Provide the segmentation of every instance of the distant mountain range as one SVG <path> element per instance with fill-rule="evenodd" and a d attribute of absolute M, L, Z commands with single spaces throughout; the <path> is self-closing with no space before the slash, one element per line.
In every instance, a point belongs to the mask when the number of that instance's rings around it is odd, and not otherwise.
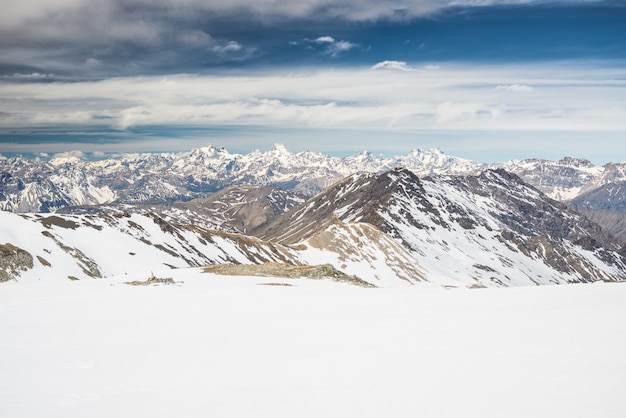
<path fill-rule="evenodd" d="M 477 174 L 486 169 L 503 168 L 519 176 L 525 181 L 557 200 L 570 200 L 606 184 L 626 181 L 626 164 L 609 164 L 600 168 L 583 159 L 565 158 L 556 162 L 537 159 L 490 164 L 486 164 L 446 155 L 437 149 L 421 150 L 417 149 L 405 156 L 385 158 L 366 152 L 342 158 L 311 152 L 291 153 L 279 144 L 267 152 L 255 151 L 248 154 L 232 154 L 222 148 L 208 147 L 177 154 L 127 154 L 117 158 L 98 161 L 87 161 L 72 157 L 54 158 L 48 161 L 18 157 L 0 160 L 0 210 L 16 212 L 53 212 L 64 206 L 89 205 L 108 203 L 160 203 L 204 197 L 232 185 L 266 185 L 293 191 L 305 197 L 312 196 L 345 176 L 363 173 L 379 173 L 398 167 L 409 169 L 420 177 L 436 174 Z"/>
<path fill-rule="evenodd" d="M 210 146 L 182 153 L 142 154 L 127 154 L 116 158 L 98 161 L 87 161 L 72 157 L 54 158 L 48 161 L 18 157 L 0 160 L 0 210 L 22 213 L 35 212 L 46 213 L 70 206 L 109 204 L 155 204 L 187 201 L 211 196 L 216 192 L 235 185 L 263 185 L 293 192 L 301 198 L 311 197 L 345 177 L 353 174 L 380 173 L 396 168 L 406 168 L 420 177 L 435 175 L 476 175 L 487 169 L 505 169 L 556 200 L 567 202 L 612 232 L 626 238 L 626 221 L 623 216 L 624 206 L 616 202 L 626 201 L 626 188 L 620 186 L 626 182 L 626 163 L 609 164 L 597 167 L 587 160 L 569 157 L 556 161 L 535 159 L 486 164 L 446 155 L 437 149 L 421 150 L 417 149 L 404 156 L 385 158 L 366 152 L 342 158 L 311 152 L 292 153 L 279 144 L 266 152 L 256 151 L 246 154 L 231 154 L 227 150 Z"/>

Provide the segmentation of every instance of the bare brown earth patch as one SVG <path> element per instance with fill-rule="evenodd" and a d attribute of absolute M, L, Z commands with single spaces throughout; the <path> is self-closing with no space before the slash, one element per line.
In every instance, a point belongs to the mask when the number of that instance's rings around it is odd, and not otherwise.
<path fill-rule="evenodd" d="M 153 275 L 145 281 L 140 281 L 136 280 L 136 281 L 125 282 L 125 284 L 136 286 L 160 285 L 174 285 L 178 283 L 171 278 L 160 278 Z"/>
<path fill-rule="evenodd" d="M 209 273 L 233 276 L 249 276 L 270 277 L 293 278 L 328 279 L 333 281 L 345 283 L 363 287 L 377 287 L 353 275 L 351 276 L 336 269 L 329 264 L 310 266 L 296 266 L 288 264 L 278 263 L 267 263 L 258 265 L 238 264 L 217 264 L 205 266 L 203 270 L 205 273 Z"/>
<path fill-rule="evenodd" d="M 47 267 L 51 267 L 51 263 L 44 258 L 38 255 L 36 256 L 39 262 L 43 265 Z"/>
<path fill-rule="evenodd" d="M 16 278 L 23 271 L 33 268 L 33 258 L 31 254 L 24 250 L 10 243 L 0 244 L 0 282 L 8 281 Z"/>

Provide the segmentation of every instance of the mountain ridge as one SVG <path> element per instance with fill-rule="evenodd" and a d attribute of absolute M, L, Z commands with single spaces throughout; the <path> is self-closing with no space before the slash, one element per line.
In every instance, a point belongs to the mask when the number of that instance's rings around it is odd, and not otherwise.
<path fill-rule="evenodd" d="M 409 282 L 415 283 L 424 279 L 454 285 L 460 284 L 481 286 L 498 285 L 544 284 L 607 279 L 623 280 L 626 276 L 623 242 L 607 233 L 595 224 L 502 169 L 488 170 L 473 176 L 429 176 L 421 178 L 409 170 L 397 168 L 378 175 L 366 174 L 351 176 L 312 198 L 299 207 L 278 217 L 256 233 L 259 238 L 289 246 L 297 245 L 312 250 L 312 260 L 319 260 L 320 252 L 334 252 L 337 262 L 351 274 L 350 263 L 357 265 L 366 253 L 377 253 L 398 278 L 410 277 Z M 361 225 L 374 228 L 403 246 L 403 251 L 367 236 Z M 416 265 L 421 273 L 407 272 L 406 265 Z M 403 259 L 402 266 L 388 262 L 390 258 Z M 376 257 L 371 257 L 367 262 L 374 266 Z M 443 275 L 436 272 L 445 265 Z"/>
<path fill-rule="evenodd" d="M 348 157 L 333 157 L 326 154 L 307 151 L 292 154 L 284 146 L 276 144 L 266 152 L 256 150 L 248 154 L 232 154 L 225 149 L 209 146 L 182 153 L 125 154 L 120 157 L 96 161 L 88 161 L 73 157 L 55 157 L 48 161 L 15 157 L 0 159 L 0 210 L 16 212 L 54 212 L 62 207 L 109 203 L 138 204 L 182 201 L 206 197 L 229 186 L 249 184 L 271 186 L 293 191 L 305 197 L 310 197 L 350 174 L 369 173 L 380 173 L 396 167 L 408 168 L 419 176 L 439 174 L 476 174 L 488 168 L 505 168 L 557 200 L 568 200 L 606 184 L 626 180 L 626 163 L 608 164 L 602 167 L 595 166 L 586 160 L 569 157 L 555 162 L 537 159 L 488 164 L 446 155 L 438 149 L 421 150 L 415 149 L 406 155 L 387 158 L 374 155 L 366 151 Z"/>

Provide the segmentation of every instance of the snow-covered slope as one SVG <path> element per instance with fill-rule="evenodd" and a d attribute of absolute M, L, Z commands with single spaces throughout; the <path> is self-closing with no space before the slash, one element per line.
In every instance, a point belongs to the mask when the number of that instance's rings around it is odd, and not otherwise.
<path fill-rule="evenodd" d="M 167 203 L 148 205 L 111 204 L 92 206 L 71 206 L 59 209 L 56 214 L 89 214 L 93 215 L 124 212 L 143 214 L 157 214 L 168 222 L 181 225 L 193 225 L 206 229 L 219 230 L 225 232 L 247 234 L 277 216 L 290 210 L 304 202 L 303 198 L 292 192 L 272 187 L 253 185 L 230 186 L 205 198 Z"/>
<path fill-rule="evenodd" d="M 300 207 L 272 221 L 257 234 L 263 239 L 300 247 L 304 258 L 317 262 L 330 256 L 349 274 L 355 274 L 374 283 L 382 283 L 391 277 L 411 283 L 426 281 L 449 286 L 510 286 L 626 279 L 626 260 L 618 253 L 622 250 L 619 242 L 609 236 L 596 225 L 503 170 L 487 171 L 478 176 L 443 176 L 419 178 L 409 170 L 396 169 L 379 175 L 352 176 L 313 198 Z M 377 232 L 369 232 L 371 226 Z M 377 271 L 379 264 L 385 267 Z"/>
<path fill-rule="evenodd" d="M 520 161 L 512 161 L 502 164 L 503 168 L 518 175 L 528 183 L 536 187 L 555 200 L 571 200 L 584 191 L 597 186 L 605 171 L 605 167 L 594 166 L 589 160 L 567 157 L 555 162 L 541 159 L 532 159 Z"/>
<path fill-rule="evenodd" d="M 28 282 L 94 278 L 140 273 L 146 274 L 154 269 L 197 266 L 213 263 L 252 263 L 275 262 L 299 264 L 297 254 L 281 245 L 271 245 L 251 237 L 208 230 L 192 225 L 177 225 L 166 221 L 152 213 L 130 213 L 119 211 L 89 215 L 56 215 L 0 213 L 0 281 L 15 280 Z"/>
<path fill-rule="evenodd" d="M 338 417 L 520 418 L 537 417 L 564 418 L 623 418 L 626 402 L 623 393 L 626 382 L 626 284 L 605 283 L 506 289 L 366 289 L 329 281 L 273 278 L 213 276 L 198 269 L 155 271 L 155 276 L 173 278 L 174 285 L 129 286 L 123 282 L 147 279 L 146 275 L 97 280 L 40 284 L 6 283 L 0 291 L 0 409 L 2 417 L 21 418 L 44 417 L 84 418 L 137 417 L 168 418 L 242 417 L 301 418 Z"/>

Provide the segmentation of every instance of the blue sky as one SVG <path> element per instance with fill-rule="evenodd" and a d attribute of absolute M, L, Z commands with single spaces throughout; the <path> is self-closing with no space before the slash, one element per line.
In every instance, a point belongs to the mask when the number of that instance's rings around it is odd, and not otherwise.
<path fill-rule="evenodd" d="M 364 150 L 387 155 L 407 154 L 412 149 L 438 147 L 446 153 L 480 161 L 498 161 L 536 157 L 554 159 L 572 155 L 591 159 L 596 164 L 626 160 L 626 5 L 623 1 L 441 0 L 247 1 L 181 0 L 104 0 L 96 3 L 85 0 L 4 0 L 0 26 L 0 154 L 54 154 L 78 149 L 89 157 L 139 151 L 182 151 L 211 144 L 239 153 L 268 148 L 277 141 L 293 151 L 310 150 L 345 156 Z"/>

